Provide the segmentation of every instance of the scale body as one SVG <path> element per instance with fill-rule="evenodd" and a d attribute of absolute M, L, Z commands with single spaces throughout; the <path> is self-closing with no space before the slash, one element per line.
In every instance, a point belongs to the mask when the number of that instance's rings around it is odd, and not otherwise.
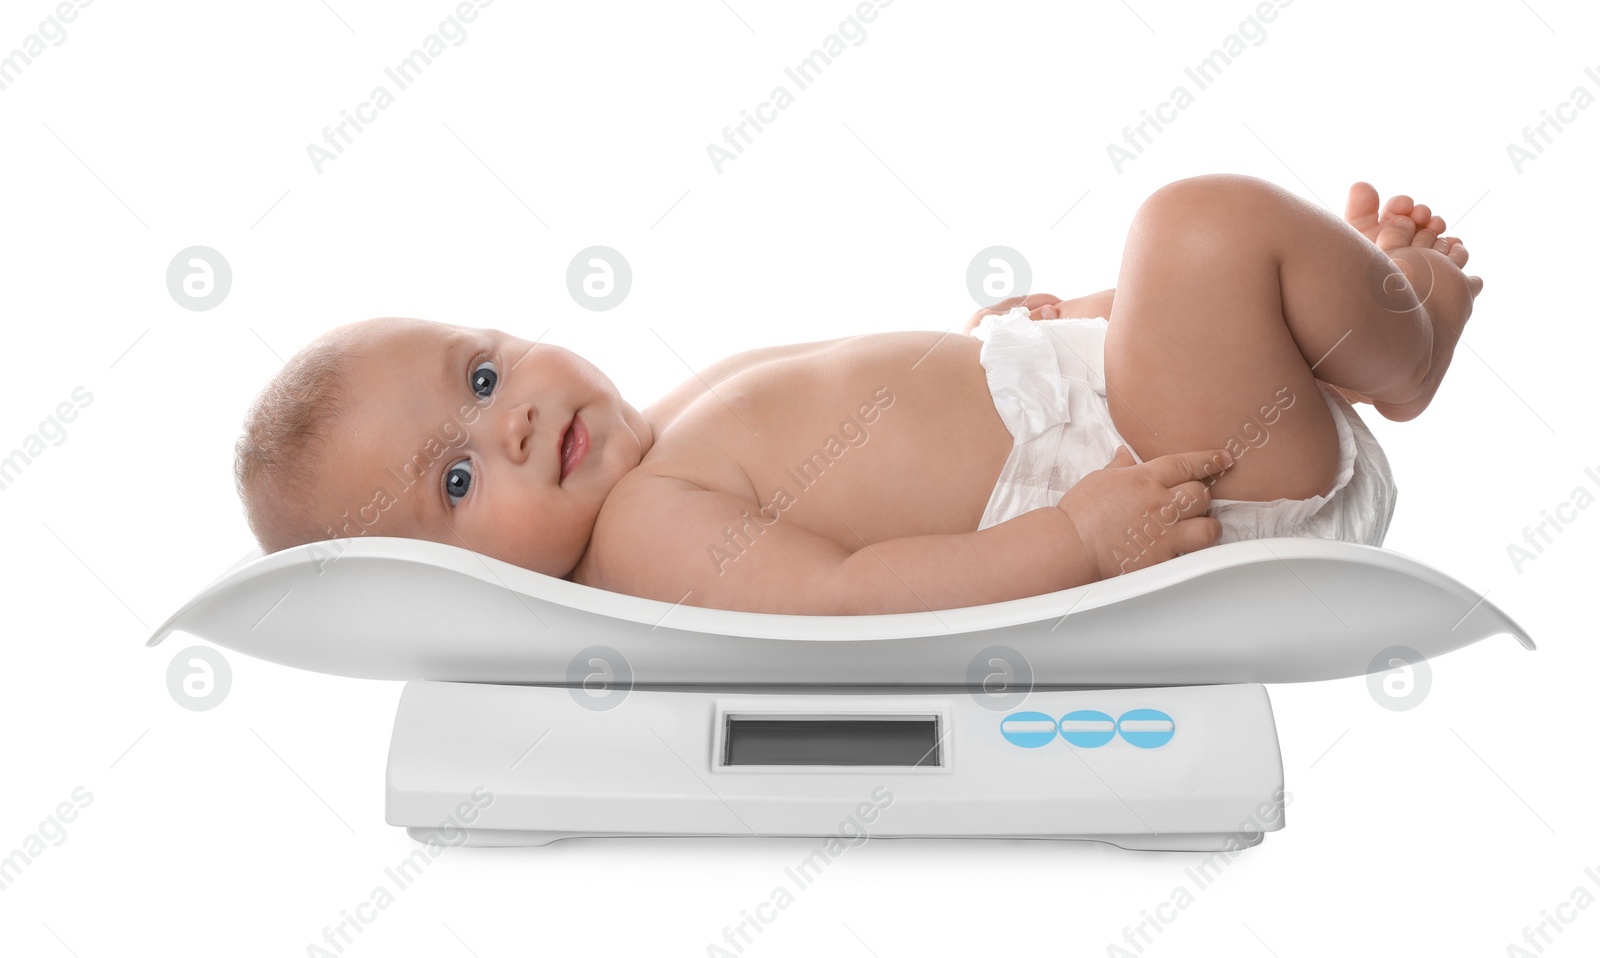
<path fill-rule="evenodd" d="M 1223 850 L 1249 847 L 1283 825 L 1283 771 L 1270 702 L 1262 684 L 1031 691 L 1013 708 L 996 709 L 993 696 L 959 690 L 728 691 L 710 688 L 617 690 L 601 709 L 585 690 L 573 688 L 413 681 L 403 691 L 388 757 L 386 819 L 420 841 L 456 845 L 542 845 L 562 838 L 644 836 L 830 836 L 854 844 L 866 838 L 938 837 L 1087 839 L 1138 849 Z"/>
<path fill-rule="evenodd" d="M 364 536 L 245 556 L 157 628 L 149 645 L 179 630 L 258 658 L 329 674 L 404 681 L 387 764 L 386 819 L 422 841 L 480 845 L 536 845 L 576 836 L 802 836 L 852 843 L 866 837 L 1082 838 L 1143 849 L 1221 850 L 1252 845 L 1283 825 L 1284 776 L 1266 684 L 1371 676 L 1507 633 L 1532 650 L 1527 632 L 1477 590 L 1398 552 L 1334 540 L 1279 538 L 1229 542 L 1083 587 L 973 607 L 863 616 L 799 616 L 710 609 L 609 592 L 533 572 L 456 546 L 413 539 Z M 1016 699 L 987 691 L 1000 673 L 1003 689 L 1032 690 Z M 598 674 L 607 693 L 585 693 Z"/>

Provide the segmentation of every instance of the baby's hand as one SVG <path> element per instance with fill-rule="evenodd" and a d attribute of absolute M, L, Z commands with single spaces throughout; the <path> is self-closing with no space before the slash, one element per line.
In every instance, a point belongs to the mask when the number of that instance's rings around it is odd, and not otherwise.
<path fill-rule="evenodd" d="M 1211 503 L 1208 485 L 1200 478 L 1220 474 L 1233 464 L 1230 454 L 1222 449 L 1165 455 L 1137 464 L 1127 446 L 1120 446 L 1108 465 L 1087 475 L 1064 494 L 1057 506 L 1067 513 L 1086 549 L 1093 557 L 1101 579 L 1153 565 L 1218 543 L 1222 533 L 1219 521 L 1206 515 Z"/>
<path fill-rule="evenodd" d="M 980 310 L 971 316 L 962 331 L 968 335 L 980 324 L 984 316 L 993 314 L 1003 315 L 1015 306 L 1022 305 L 1030 310 L 1030 319 L 1036 320 L 1056 318 L 1052 308 L 1062 302 L 1061 298 L 1045 293 L 1038 293 L 1009 298 L 989 307 Z"/>

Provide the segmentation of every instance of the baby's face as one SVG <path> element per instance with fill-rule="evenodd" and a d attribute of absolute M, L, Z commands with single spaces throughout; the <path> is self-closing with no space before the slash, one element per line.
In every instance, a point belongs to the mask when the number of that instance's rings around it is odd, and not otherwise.
<path fill-rule="evenodd" d="M 531 343 L 499 331 L 410 320 L 379 320 L 353 324 L 340 330 L 360 354 L 347 381 L 349 403 L 333 424 L 323 461 L 311 466 L 318 481 L 314 511 L 339 535 L 401 536 L 453 544 L 556 577 L 566 577 L 583 555 L 602 504 L 619 478 L 637 466 L 654 438 L 644 417 L 622 400 L 610 380 L 583 358 L 557 346 Z"/>

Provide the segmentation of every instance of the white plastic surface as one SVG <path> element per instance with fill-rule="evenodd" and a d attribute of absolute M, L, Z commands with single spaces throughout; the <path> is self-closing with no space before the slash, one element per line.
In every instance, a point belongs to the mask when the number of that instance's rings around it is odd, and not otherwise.
<path fill-rule="evenodd" d="M 838 836 L 856 843 L 868 836 L 1093 839 L 1131 848 L 1192 850 L 1248 847 L 1283 825 L 1283 772 L 1270 702 L 1262 685 L 1032 692 L 1004 710 L 983 695 L 861 692 L 842 695 L 635 690 L 600 711 L 577 690 L 523 686 L 411 682 L 402 695 L 386 767 L 386 821 L 412 830 L 413 837 L 452 844 L 537 845 L 561 838 L 604 836 Z M 936 766 L 812 765 L 727 765 L 722 759 L 720 717 L 729 714 L 794 717 L 938 715 L 941 731 Z M 1135 745 L 1136 733 L 1074 743 L 1054 728 L 1089 709 L 1131 729 L 1146 709 L 1156 709 L 1172 728 L 1166 740 Z M 1052 732 L 1018 741 L 1004 733 L 1008 719 L 1045 719 Z"/>
<path fill-rule="evenodd" d="M 1066 591 L 962 609 L 870 616 L 802 616 L 737 612 L 674 604 L 601 590 L 529 571 L 458 547 L 414 539 L 365 536 L 311 544 L 238 563 L 155 630 L 150 646 L 176 629 L 252 656 L 303 669 L 355 677 L 565 685 L 594 675 L 593 661 L 604 658 L 620 683 L 648 684 L 968 686 L 1010 668 L 1009 681 L 1044 687 L 1174 685 L 1309 681 L 1366 674 L 1378 652 L 1399 646 L 1430 658 L 1498 633 L 1510 633 L 1530 650 L 1534 644 L 1508 616 L 1461 583 L 1400 553 L 1353 543 L 1305 538 L 1250 540 L 1212 547 L 1146 569 Z"/>

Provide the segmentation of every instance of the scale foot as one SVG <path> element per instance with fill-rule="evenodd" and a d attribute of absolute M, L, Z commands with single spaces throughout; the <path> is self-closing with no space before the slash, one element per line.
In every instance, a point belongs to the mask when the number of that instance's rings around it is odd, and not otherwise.
<path fill-rule="evenodd" d="M 1074 835 L 879 835 L 873 839 L 915 838 L 936 839 L 1007 839 L 1104 842 L 1129 850 L 1160 851 L 1238 851 L 1260 844 L 1265 836 L 1262 832 L 1207 832 L 1201 833 Z M 513 847 L 544 846 L 556 841 L 574 838 L 728 837 L 735 838 L 753 836 L 737 834 L 721 836 L 655 833 L 609 833 L 487 829 L 442 830 L 437 828 L 409 827 L 406 834 L 419 842 L 457 847 Z M 800 835 L 761 835 L 756 837 L 787 838 L 825 838 L 830 836 Z"/>

